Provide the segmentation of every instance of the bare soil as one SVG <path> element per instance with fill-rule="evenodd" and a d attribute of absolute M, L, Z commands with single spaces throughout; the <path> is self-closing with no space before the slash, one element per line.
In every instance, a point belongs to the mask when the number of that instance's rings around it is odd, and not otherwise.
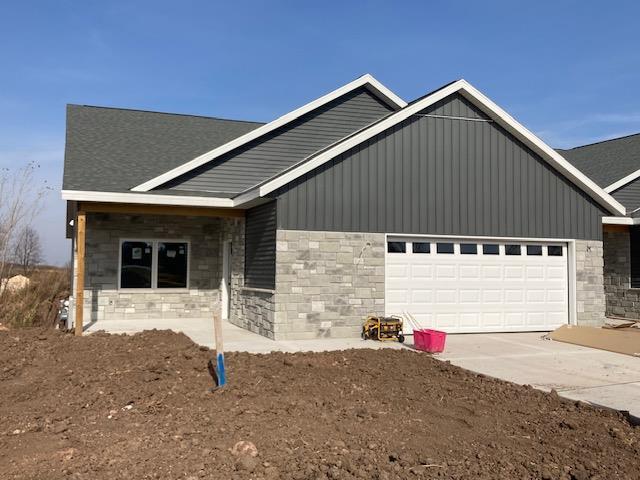
<path fill-rule="evenodd" d="M 131 336 L 96 334 L 81 338 L 43 329 L 0 331 L 0 478 L 5 479 L 246 479 L 317 479 L 492 478 L 595 479 L 640 478 L 640 433 L 619 414 L 564 400 L 555 395 L 477 375 L 416 352 L 392 350 L 355 350 L 342 352 L 256 355 L 236 353 L 227 355 L 229 386 L 211 393 L 212 380 L 206 366 L 213 353 L 194 344 L 185 336 L 166 331 L 151 331 Z M 230 452 L 238 440 L 252 442 L 258 450 L 257 457 Z"/>

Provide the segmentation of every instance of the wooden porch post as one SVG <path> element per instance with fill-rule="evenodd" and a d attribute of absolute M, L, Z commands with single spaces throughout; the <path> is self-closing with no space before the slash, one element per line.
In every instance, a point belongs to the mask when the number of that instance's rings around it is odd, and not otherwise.
<path fill-rule="evenodd" d="M 76 229 L 77 268 L 76 272 L 77 278 L 76 282 L 75 323 L 75 336 L 81 336 L 83 332 L 84 295 L 85 260 L 85 242 L 86 220 L 86 213 L 83 211 L 78 211 Z"/>

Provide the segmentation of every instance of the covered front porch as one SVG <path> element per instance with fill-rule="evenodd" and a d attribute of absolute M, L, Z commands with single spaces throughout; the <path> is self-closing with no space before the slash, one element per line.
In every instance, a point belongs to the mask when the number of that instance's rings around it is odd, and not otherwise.
<path fill-rule="evenodd" d="M 211 320 L 215 315 L 241 325 L 244 318 L 251 315 L 252 293 L 244 288 L 244 259 L 245 211 L 240 209 L 80 202 L 74 215 L 73 242 L 73 290 L 71 316 L 77 335 L 86 330 L 129 331 L 163 327 L 163 323 L 179 324 L 183 329 L 197 331 L 203 318 Z"/>

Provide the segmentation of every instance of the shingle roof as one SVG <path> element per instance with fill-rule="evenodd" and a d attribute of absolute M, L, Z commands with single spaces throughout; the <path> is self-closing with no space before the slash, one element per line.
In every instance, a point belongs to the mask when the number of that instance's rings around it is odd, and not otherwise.
<path fill-rule="evenodd" d="M 601 187 L 604 188 L 632 173 L 640 168 L 640 133 L 565 150 L 557 150 L 562 156 L 589 177 Z"/>
<path fill-rule="evenodd" d="M 117 192 L 127 192 L 130 188 L 191 160 L 195 157 L 259 127 L 262 123 L 197 116 L 91 106 L 67 105 L 67 130 L 63 190 L 83 190 Z M 214 193 L 204 194 L 198 191 L 197 195 L 218 196 Z M 167 194 L 171 192 L 156 191 L 151 193 Z"/>

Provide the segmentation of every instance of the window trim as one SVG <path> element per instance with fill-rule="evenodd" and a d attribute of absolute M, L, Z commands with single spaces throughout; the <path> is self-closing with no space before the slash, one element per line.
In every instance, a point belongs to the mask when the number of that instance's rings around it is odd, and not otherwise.
<path fill-rule="evenodd" d="M 187 239 L 163 238 L 141 238 L 119 237 L 118 258 L 117 291 L 124 293 L 147 292 L 155 292 L 178 293 L 188 291 L 190 287 L 191 259 L 191 241 Z M 147 242 L 152 244 L 151 287 L 152 288 L 143 288 L 121 287 L 122 253 L 122 247 L 124 242 Z M 185 287 L 171 288 L 161 288 L 157 287 L 158 259 L 158 243 L 183 243 L 187 244 L 187 275 Z"/>

